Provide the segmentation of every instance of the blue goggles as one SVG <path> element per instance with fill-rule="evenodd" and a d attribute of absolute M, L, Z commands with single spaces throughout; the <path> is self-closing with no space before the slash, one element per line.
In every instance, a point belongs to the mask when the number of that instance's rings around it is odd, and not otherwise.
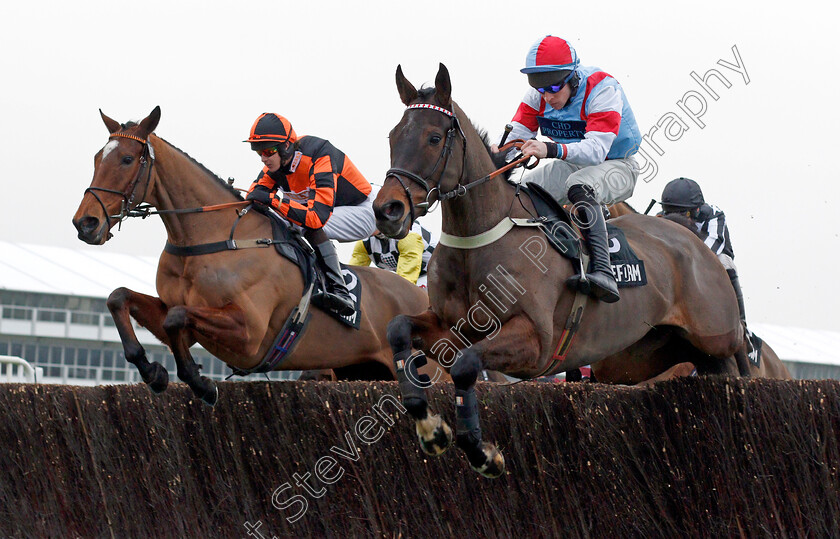
<path fill-rule="evenodd" d="M 567 77 L 556 85 L 552 85 L 545 87 L 539 87 L 535 89 L 541 94 L 547 93 L 554 94 L 560 91 L 568 82 L 574 76 L 575 72 L 573 70 Z"/>

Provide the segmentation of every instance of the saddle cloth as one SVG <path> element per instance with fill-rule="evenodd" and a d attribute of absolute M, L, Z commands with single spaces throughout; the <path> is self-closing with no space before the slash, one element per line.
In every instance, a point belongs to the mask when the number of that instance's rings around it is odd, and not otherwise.
<path fill-rule="evenodd" d="M 760 368 L 760 362 L 763 342 L 762 339 L 748 329 L 746 330 L 747 337 L 750 341 L 752 349 L 748 354 L 748 358 L 753 365 Z"/>

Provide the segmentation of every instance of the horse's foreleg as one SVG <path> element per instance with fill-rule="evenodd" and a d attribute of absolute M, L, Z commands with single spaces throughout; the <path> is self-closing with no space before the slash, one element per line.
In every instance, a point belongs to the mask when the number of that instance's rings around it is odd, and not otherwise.
<path fill-rule="evenodd" d="M 475 392 L 475 383 L 483 367 L 481 358 L 472 347 L 462 350 L 458 359 L 450 371 L 455 387 L 456 433 L 456 443 L 466 454 L 472 468 L 479 473 L 490 478 L 499 477 L 504 471 L 505 466 L 503 456 L 493 444 L 482 440 L 477 398 Z"/>
<path fill-rule="evenodd" d="M 392 349 L 402 401 L 408 412 L 415 420 L 416 431 L 423 452 L 434 456 L 442 454 L 451 446 L 453 438 L 452 430 L 439 415 L 429 413 L 425 388 L 429 387 L 433 382 L 419 375 L 417 369 L 426 360 L 422 352 L 412 353 L 412 345 L 417 340 L 427 344 L 420 347 L 428 349 L 428 344 L 436 342 L 439 335 L 444 331 L 441 327 L 439 318 L 430 310 L 418 316 L 399 315 L 388 324 L 387 338 Z"/>
<path fill-rule="evenodd" d="M 457 427 L 456 443 L 466 454 L 472 468 L 485 477 L 494 478 L 504 474 L 505 462 L 502 454 L 493 443 L 482 440 L 478 403 L 475 391 L 475 383 L 482 369 L 503 370 L 517 364 L 523 364 L 534 370 L 539 369 L 540 347 L 532 321 L 524 316 L 518 316 L 509 320 L 493 335 L 462 351 L 450 371 L 455 386 Z"/>
<path fill-rule="evenodd" d="M 167 307 L 159 298 L 135 292 L 126 288 L 122 287 L 111 292 L 106 304 L 113 318 L 124 348 L 124 353 L 127 361 L 135 365 L 140 373 L 143 380 L 155 393 L 159 393 L 166 389 L 168 382 L 168 374 L 165 368 L 158 362 L 148 362 L 145 351 L 138 339 L 130 321 L 131 316 L 142 326 L 146 328 L 157 338 L 165 344 L 169 344 L 166 333 L 163 329 L 163 321 L 167 312 Z"/>
<path fill-rule="evenodd" d="M 176 361 L 178 377 L 187 384 L 202 401 L 211 406 L 215 405 L 218 399 L 218 391 L 215 383 L 199 373 L 200 368 L 194 361 L 189 351 L 190 346 L 195 342 L 195 333 L 205 335 L 221 346 L 233 350 L 244 350 L 248 337 L 244 314 L 240 308 L 231 305 L 223 308 L 178 306 L 170 308 L 163 323 L 163 327 L 169 339 L 171 348 Z"/>

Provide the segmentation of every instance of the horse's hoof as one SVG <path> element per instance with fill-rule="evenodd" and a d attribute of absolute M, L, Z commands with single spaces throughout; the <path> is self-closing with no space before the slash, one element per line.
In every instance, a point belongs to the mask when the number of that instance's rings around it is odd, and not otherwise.
<path fill-rule="evenodd" d="M 485 464 L 479 467 L 470 466 L 477 472 L 483 476 L 492 479 L 500 477 L 505 472 L 505 461 L 501 452 L 491 443 L 487 442 L 482 442 L 482 451 L 486 458 Z"/>
<path fill-rule="evenodd" d="M 167 389 L 169 378 L 167 370 L 158 362 L 152 362 L 146 373 L 140 373 L 143 380 L 155 394 L 160 394 Z"/>
<path fill-rule="evenodd" d="M 421 449 L 425 453 L 431 456 L 438 456 L 446 452 L 453 443 L 453 434 L 452 430 L 446 422 L 442 420 L 439 415 L 430 415 L 424 420 L 420 420 L 416 422 L 416 430 Z"/>
<path fill-rule="evenodd" d="M 202 402 L 211 407 L 212 409 L 218 401 L 218 388 L 216 384 L 208 380 L 207 382 L 211 385 L 211 389 L 205 392 L 201 397 Z"/>

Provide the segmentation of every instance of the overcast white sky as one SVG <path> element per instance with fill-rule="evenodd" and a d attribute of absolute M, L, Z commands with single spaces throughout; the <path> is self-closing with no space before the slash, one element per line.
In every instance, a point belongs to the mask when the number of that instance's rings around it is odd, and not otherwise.
<path fill-rule="evenodd" d="M 163 109 L 157 134 L 187 152 L 223 178 L 234 177 L 238 187 L 247 187 L 262 166 L 243 141 L 254 119 L 266 110 L 288 116 L 298 133 L 326 137 L 347 153 L 372 183 L 381 183 L 389 164 L 387 134 L 403 114 L 393 78 L 398 62 L 415 85 L 434 80 L 439 61 L 447 64 L 453 80 L 453 96 L 475 123 L 495 134 L 509 121 L 527 87 L 519 71 L 530 43 L 546 33 L 565 37 L 576 47 L 583 65 L 599 66 L 622 82 L 643 134 L 672 112 L 689 127 L 678 140 L 668 141 L 661 131 L 653 137 L 665 155 L 654 155 L 659 172 L 647 182 L 640 181 L 630 203 L 642 211 L 670 179 L 683 175 L 699 181 L 708 200 L 727 212 L 750 321 L 840 330 L 834 270 L 840 265 L 836 209 L 839 174 L 831 164 L 838 144 L 836 9 L 815 3 L 711 2 L 686 6 L 673 2 L 427 2 L 322 0 L 309 2 L 123 1 L 3 2 L 0 11 L 0 183 L 0 240 L 93 249 L 77 240 L 71 219 L 92 176 L 93 156 L 108 140 L 97 109 L 122 122 L 143 119 L 157 104 Z M 158 219 L 130 221 L 102 250 L 159 255 L 166 235 Z M 689 91 L 700 91 L 707 104 L 702 130 L 676 105 Z M 713 80 L 719 99 L 711 100 L 689 74 L 702 76 L 714 67 L 730 81 L 729 89 Z M 749 79 L 718 64 L 719 59 L 734 64 L 734 45 Z M 424 222 L 438 229 L 439 212 Z"/>

